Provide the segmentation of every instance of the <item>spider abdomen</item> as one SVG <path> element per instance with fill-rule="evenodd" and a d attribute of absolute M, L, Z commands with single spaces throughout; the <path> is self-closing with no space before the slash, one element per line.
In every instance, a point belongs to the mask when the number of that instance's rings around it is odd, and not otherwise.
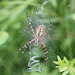
<path fill-rule="evenodd" d="M 39 25 L 36 29 L 36 35 L 37 37 L 41 37 L 45 32 L 45 28 L 44 25 Z"/>

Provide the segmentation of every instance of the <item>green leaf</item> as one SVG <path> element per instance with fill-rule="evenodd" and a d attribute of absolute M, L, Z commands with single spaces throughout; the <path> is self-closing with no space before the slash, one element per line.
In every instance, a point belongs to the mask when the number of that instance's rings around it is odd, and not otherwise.
<path fill-rule="evenodd" d="M 64 59 L 64 60 L 69 67 L 69 62 L 65 56 Z"/>
<path fill-rule="evenodd" d="M 62 61 L 61 60 L 61 58 L 57 55 L 58 62 Z"/>
<path fill-rule="evenodd" d="M 72 70 L 70 70 L 70 75 L 75 75 L 75 72 Z"/>
<path fill-rule="evenodd" d="M 52 0 L 51 2 L 54 7 L 56 8 L 57 6 L 57 0 Z"/>
<path fill-rule="evenodd" d="M 3 31 L 1 31 L 0 34 L 0 45 L 4 44 L 7 40 L 9 36 L 9 34 L 7 32 Z"/>
<path fill-rule="evenodd" d="M 71 65 L 72 67 L 75 63 L 75 59 L 73 59 L 71 63 Z"/>
<path fill-rule="evenodd" d="M 63 75 L 67 75 L 69 73 L 68 69 L 67 71 L 65 71 L 61 74 Z"/>
<path fill-rule="evenodd" d="M 59 62 L 55 61 L 52 61 L 56 64 L 59 65 Z"/>
<path fill-rule="evenodd" d="M 68 67 L 66 66 L 64 67 L 63 67 L 59 69 L 60 71 L 61 72 L 62 72 L 68 69 Z"/>
<path fill-rule="evenodd" d="M 60 66 L 56 66 L 55 68 L 60 68 Z"/>

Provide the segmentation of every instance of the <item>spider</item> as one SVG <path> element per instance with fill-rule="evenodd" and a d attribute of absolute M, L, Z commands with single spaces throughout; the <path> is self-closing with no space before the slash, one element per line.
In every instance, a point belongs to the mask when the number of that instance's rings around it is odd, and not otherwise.
<path fill-rule="evenodd" d="M 52 26 L 51 22 L 50 21 L 51 26 L 50 27 L 47 31 L 46 33 L 45 30 L 45 26 L 44 25 L 40 25 L 37 27 L 35 33 L 34 31 L 28 16 L 27 13 L 26 13 L 28 20 L 29 25 L 31 29 L 32 33 L 31 33 L 28 31 L 21 29 L 22 30 L 25 32 L 29 33 L 30 35 L 34 37 L 33 39 L 21 47 L 18 51 L 22 50 L 23 49 L 20 59 L 21 62 L 21 60 L 23 55 L 26 48 L 33 42 L 35 42 L 34 45 L 38 45 L 40 42 L 43 48 L 45 53 L 45 63 L 47 63 L 49 57 L 47 49 L 43 43 L 42 40 L 45 35 L 50 31 Z M 16 51 L 15 53 L 17 53 Z"/>

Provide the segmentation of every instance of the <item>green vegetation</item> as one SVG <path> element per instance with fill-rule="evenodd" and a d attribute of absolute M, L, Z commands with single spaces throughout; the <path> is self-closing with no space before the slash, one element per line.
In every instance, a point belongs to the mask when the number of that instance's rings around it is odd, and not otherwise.
<path fill-rule="evenodd" d="M 68 74 L 68 73 L 71 74 L 71 72 L 74 68 L 75 71 L 75 4 L 75 0 L 48 0 L 51 2 L 47 2 L 45 5 L 46 0 L 1 0 L 0 3 L 0 75 L 59 75 L 63 74 L 61 72 Z M 26 11 L 28 14 L 30 19 L 32 19 L 31 22 L 34 29 L 35 30 L 38 25 L 43 24 L 46 26 L 45 28 L 46 32 L 47 30 L 50 26 L 50 19 L 52 23 L 52 28 L 50 32 L 48 33 L 43 41 L 45 45 L 48 50 L 49 55 L 49 59 L 48 62 L 46 66 L 44 65 L 41 71 L 42 72 L 34 72 L 32 71 L 28 73 L 26 71 L 28 67 L 29 56 L 29 51 L 34 48 L 34 45 L 32 44 L 27 48 L 24 54 L 21 63 L 20 61 L 20 57 L 22 53 L 20 50 L 17 54 L 13 55 L 17 50 L 31 40 L 32 38 L 29 34 L 20 30 L 20 28 L 24 29 L 28 31 L 30 31 L 30 26 L 29 26 L 26 14 Z M 38 52 L 40 56 L 41 57 L 37 59 L 39 59 L 41 64 L 45 63 L 44 62 L 44 52 L 40 44 L 37 46 L 35 46 L 38 50 L 37 54 Z M 62 69 L 66 64 L 66 67 L 71 67 L 71 69 L 67 68 Z M 54 63 L 52 62 L 57 60 L 57 55 L 59 55 L 58 57 L 58 61 Z M 56 64 L 59 66 L 57 70 L 55 67 L 56 67 L 55 63 Z M 40 12 L 42 14 L 37 14 Z M 31 49 L 29 48 L 31 45 Z M 64 58 L 64 59 L 61 58 L 65 57 Z M 59 68 L 59 72 L 58 70 Z"/>
<path fill-rule="evenodd" d="M 60 65 L 55 67 L 60 69 L 58 70 L 61 72 L 63 72 L 62 75 L 68 75 L 66 74 L 70 73 L 70 75 L 74 75 L 75 73 L 75 65 L 74 67 L 75 63 L 75 59 L 73 59 L 70 63 L 70 60 L 69 62 L 65 56 L 63 60 L 60 60 L 62 59 L 58 56 L 57 55 L 58 62 L 56 61 L 53 62 L 58 65 Z"/>

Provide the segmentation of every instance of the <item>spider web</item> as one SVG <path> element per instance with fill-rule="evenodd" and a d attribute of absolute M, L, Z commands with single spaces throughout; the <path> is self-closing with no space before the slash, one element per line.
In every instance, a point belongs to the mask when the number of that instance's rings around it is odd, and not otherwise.
<path fill-rule="evenodd" d="M 47 32 L 47 30 L 50 26 L 50 18 L 46 17 L 47 16 L 42 15 L 42 13 L 44 9 L 44 5 L 45 5 L 49 2 L 51 1 L 45 1 L 42 5 L 41 7 L 38 7 L 36 13 L 34 13 L 30 14 L 34 16 L 29 17 L 31 16 L 28 17 L 31 18 L 31 25 L 33 26 L 34 32 L 35 30 L 37 27 L 37 26 L 42 25 L 44 25 L 46 29 Z M 28 64 L 28 68 L 27 72 L 36 71 L 42 72 L 41 71 L 40 60 L 36 58 L 39 58 L 40 56 L 38 52 L 37 53 L 38 48 L 34 46 L 33 48 L 30 48 L 34 45 L 30 46 L 29 47 L 30 52 L 29 50 L 29 52 L 30 56 Z M 54 46 L 55 46 L 52 40 L 50 35 L 48 33 L 47 36 L 45 40 L 42 42 L 47 43 L 49 41 L 51 41 Z M 49 51 L 47 52 L 53 53 L 52 49 L 51 48 L 50 46 L 49 49 L 50 47 Z M 30 28 L 30 26 L 28 25 L 23 28 L 25 29 Z M 51 56 L 49 57 L 53 59 L 54 57 L 55 56 Z M 31 31 L 30 30 L 30 32 L 31 32 Z M 25 33 L 24 34 L 25 36 Z M 51 61 L 51 60 L 50 59 L 50 61 Z"/>
<path fill-rule="evenodd" d="M 50 24 L 50 22 L 48 18 L 42 15 L 42 13 L 44 9 L 44 5 L 46 5 L 48 2 L 50 2 L 50 1 L 45 1 L 40 8 L 37 8 L 37 10 L 36 13 L 31 13 L 35 15 L 31 17 L 32 20 L 31 20 L 32 25 L 35 30 L 38 25 L 44 25 L 46 27 L 46 29 L 48 29 L 50 26 L 49 24 Z M 42 67 L 40 66 L 40 60 L 36 58 L 39 58 L 40 56 L 39 53 L 37 52 L 38 48 L 34 47 L 34 48 L 29 47 L 30 50 L 29 55 L 30 54 L 30 58 L 28 63 L 28 72 L 31 72 L 31 71 L 38 71 L 41 72 L 41 69 Z M 49 39 L 48 41 L 52 39 L 50 39 L 50 36 L 48 37 Z M 46 42 L 47 40 L 44 41 Z M 48 26 L 46 27 L 46 25 Z M 51 48 L 50 51 L 51 51 Z M 41 16 L 41 17 L 40 17 Z M 43 23 L 44 23 L 44 24 Z M 48 25 L 47 24 L 48 24 Z M 46 30 L 47 31 L 47 30 Z M 52 43 L 53 43 L 53 42 Z"/>

